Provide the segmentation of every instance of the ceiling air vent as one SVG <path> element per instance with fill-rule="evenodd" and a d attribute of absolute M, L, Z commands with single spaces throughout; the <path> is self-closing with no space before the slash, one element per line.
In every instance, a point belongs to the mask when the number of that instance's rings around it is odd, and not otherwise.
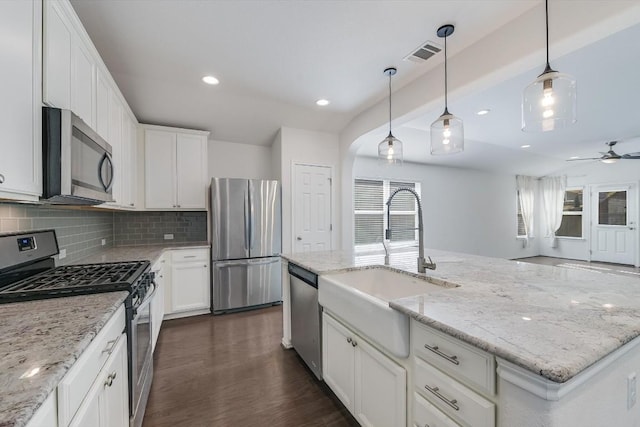
<path fill-rule="evenodd" d="M 411 53 L 402 59 L 418 63 L 424 62 L 430 58 L 434 55 L 440 52 L 442 48 L 436 43 L 431 41 L 428 41 L 416 49 Z"/>

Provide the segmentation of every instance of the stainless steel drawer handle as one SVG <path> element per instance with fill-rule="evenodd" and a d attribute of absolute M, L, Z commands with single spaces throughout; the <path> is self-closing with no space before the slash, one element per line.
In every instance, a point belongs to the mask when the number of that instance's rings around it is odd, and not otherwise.
<path fill-rule="evenodd" d="M 184 259 L 191 258 L 196 258 L 196 255 L 187 255 L 183 256 Z"/>
<path fill-rule="evenodd" d="M 425 385 L 425 389 L 433 394 L 444 402 L 451 407 L 457 411 L 461 408 L 457 405 L 457 401 L 456 399 L 450 400 L 448 399 L 439 392 L 439 388 L 437 387 L 431 387 L 427 385 Z"/>
<path fill-rule="evenodd" d="M 439 350 L 439 348 L 437 345 L 432 347 L 425 343 L 424 347 L 434 353 L 445 359 L 450 362 L 456 365 L 459 365 L 460 363 L 456 355 L 448 355 Z"/>
<path fill-rule="evenodd" d="M 117 343 L 117 337 L 116 339 L 108 341 L 106 346 L 102 353 L 106 353 L 111 354 L 115 345 L 116 341 Z"/>

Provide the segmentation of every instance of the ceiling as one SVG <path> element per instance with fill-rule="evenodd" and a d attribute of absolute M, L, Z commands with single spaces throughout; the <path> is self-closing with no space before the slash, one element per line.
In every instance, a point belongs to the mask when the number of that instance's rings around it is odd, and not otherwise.
<path fill-rule="evenodd" d="M 221 0 L 114 0 L 106 1 L 70 0 L 114 78 L 140 122 L 208 130 L 214 140 L 269 146 L 281 126 L 338 133 L 359 113 L 386 98 L 387 84 L 383 71 L 387 66 L 396 66 L 399 72 L 394 79 L 394 89 L 403 86 L 442 62 L 442 54 L 420 65 L 401 59 L 428 40 L 437 42 L 436 29 L 445 22 L 457 25 L 455 45 L 449 46 L 449 54 L 453 55 L 539 4 L 541 0 L 429 0 L 328 1 L 264 0 L 225 1 Z M 200 79 L 209 73 L 221 80 L 218 86 L 206 86 Z M 314 105 L 319 98 L 328 98 L 332 103 L 324 108 Z M 469 123 L 470 136 L 482 140 Z M 461 106 L 456 112 L 468 116 Z"/>
<path fill-rule="evenodd" d="M 360 114 L 376 106 L 386 105 L 387 79 L 382 70 L 391 65 L 399 69 L 393 80 L 394 93 L 442 65 L 443 55 L 437 55 L 421 65 L 402 59 L 427 40 L 440 43 L 434 31 L 444 23 L 456 24 L 455 43 L 448 44 L 450 59 L 465 50 L 478 49 L 476 42 L 539 5 L 543 0 L 430 0 L 342 1 L 250 0 L 236 1 L 214 0 L 70 0 L 139 122 L 208 130 L 213 140 L 268 146 L 281 126 L 338 133 Z M 450 99 L 450 110 L 465 121 L 465 152 L 450 156 L 428 155 L 429 125 L 442 113 L 442 106 L 409 118 L 394 117 L 394 134 L 405 143 L 405 161 L 476 169 L 513 174 L 546 175 L 581 162 L 566 163 L 569 156 L 594 157 L 606 150 L 605 141 L 622 140 L 614 149 L 621 154 L 640 151 L 640 79 L 636 77 L 640 67 L 640 23 L 550 61 L 555 69 L 575 76 L 578 86 L 578 123 L 570 128 L 547 133 L 525 133 L 520 130 L 520 102 L 522 91 L 543 69 L 543 56 L 538 67 L 510 77 L 488 88 Z M 377 156 L 377 145 L 387 133 L 384 125 L 360 138 L 359 156 Z M 200 77 L 211 73 L 221 81 L 216 87 L 204 84 Z M 322 97 L 332 101 L 328 107 L 317 107 L 314 102 Z M 491 114 L 478 117 L 477 110 L 488 108 Z"/>

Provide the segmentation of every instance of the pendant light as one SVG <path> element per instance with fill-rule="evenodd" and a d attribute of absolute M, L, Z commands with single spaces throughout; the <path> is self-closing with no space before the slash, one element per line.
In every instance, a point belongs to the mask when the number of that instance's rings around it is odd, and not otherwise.
<path fill-rule="evenodd" d="M 378 158 L 386 163 L 402 163 L 403 159 L 403 151 L 402 142 L 393 136 L 391 128 L 391 120 L 392 116 L 391 103 L 391 77 L 397 73 L 397 69 L 392 67 L 384 69 L 384 74 L 389 77 L 389 134 L 378 146 Z"/>
<path fill-rule="evenodd" d="M 522 103 L 522 131 L 549 131 L 566 127 L 576 122 L 576 112 L 577 108 L 576 99 L 576 81 L 572 76 L 560 73 L 551 68 L 549 62 L 549 34 L 548 11 L 548 0 L 545 0 L 546 38 L 546 66 L 543 72 L 530 84 L 524 89 Z"/>
<path fill-rule="evenodd" d="M 445 108 L 443 114 L 435 121 L 431 125 L 430 136 L 431 134 L 431 154 L 434 155 L 458 153 L 464 151 L 464 134 L 463 123 L 461 119 L 451 114 L 448 110 L 448 103 L 447 56 L 447 37 L 454 33 L 454 25 L 444 25 L 437 30 L 438 37 L 444 38 L 445 54 Z"/>

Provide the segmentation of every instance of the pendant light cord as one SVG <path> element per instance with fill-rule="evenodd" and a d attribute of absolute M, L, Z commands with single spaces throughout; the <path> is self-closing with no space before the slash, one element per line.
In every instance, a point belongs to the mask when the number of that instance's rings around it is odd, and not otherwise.
<path fill-rule="evenodd" d="M 448 85 L 447 58 L 447 36 L 446 34 L 444 38 L 445 48 L 445 99 L 445 111 L 448 115 L 448 94 L 447 96 L 448 89 Z"/>
<path fill-rule="evenodd" d="M 389 88 L 389 135 L 393 134 L 392 133 L 391 128 L 392 130 L 391 123 L 392 114 L 391 109 L 392 108 L 391 101 L 391 79 L 392 75 L 390 71 L 389 74 L 389 84 L 388 82 Z"/>
<path fill-rule="evenodd" d="M 545 12 L 546 32 L 546 67 L 550 69 L 549 60 L 549 31 L 548 10 L 548 0 L 545 0 Z"/>

